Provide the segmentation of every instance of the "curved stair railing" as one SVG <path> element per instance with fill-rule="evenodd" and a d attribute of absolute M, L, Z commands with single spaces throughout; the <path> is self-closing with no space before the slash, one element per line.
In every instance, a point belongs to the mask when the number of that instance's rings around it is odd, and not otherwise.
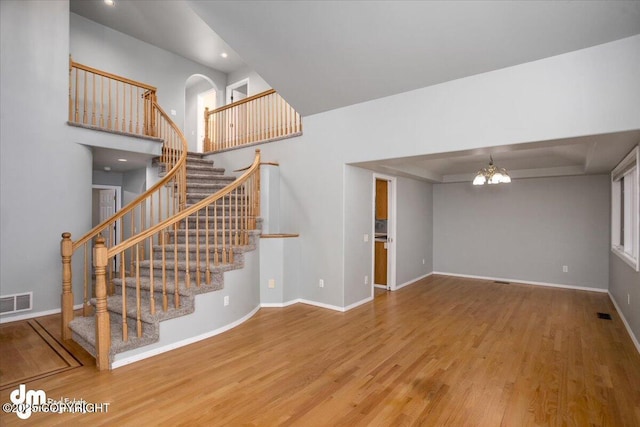
<path fill-rule="evenodd" d="M 97 237 L 94 260 L 96 275 L 96 363 L 99 369 L 109 369 L 109 349 L 111 345 L 111 325 L 107 308 L 107 266 L 117 257 L 124 257 L 128 251 L 134 254 L 135 272 L 128 278 L 122 270 L 119 284 L 121 288 L 122 340 L 128 341 L 128 328 L 135 328 L 138 338 L 143 336 L 142 316 L 148 314 L 152 316 L 156 314 L 156 296 L 163 311 L 170 310 L 168 299 L 172 299 L 172 309 L 180 310 L 180 295 L 186 290 L 211 284 L 213 275 L 228 270 L 228 265 L 234 263 L 234 253 L 251 242 L 251 232 L 257 228 L 257 219 L 260 214 L 260 151 L 256 150 L 254 161 L 239 178 L 224 188 L 168 218 L 112 247 L 105 246 L 104 237 Z M 146 247 L 148 251 L 147 259 L 141 256 Z M 148 293 L 148 298 L 142 298 L 142 292 Z M 134 295 L 128 296 L 127 291 Z"/>
<path fill-rule="evenodd" d="M 175 215 L 185 208 L 186 200 L 186 174 L 187 142 L 182 132 L 156 101 L 155 88 L 70 61 L 70 123 L 84 125 L 83 120 L 73 121 L 74 117 L 93 116 L 85 114 L 74 114 L 79 105 L 90 106 L 97 112 L 102 110 L 95 105 L 108 105 L 103 114 L 109 117 L 106 122 L 109 126 L 103 126 L 102 113 L 97 121 L 91 119 L 89 124 L 101 129 L 128 132 L 124 124 L 118 128 L 119 118 L 111 120 L 110 116 L 124 117 L 127 103 L 129 112 L 140 111 L 135 106 L 137 102 L 135 93 L 139 95 L 144 121 L 142 125 L 143 135 L 163 139 L 163 144 L 160 162 L 167 172 L 161 180 L 122 209 L 75 241 L 68 232 L 62 234 L 61 250 L 62 260 L 62 339 L 71 339 L 69 322 L 73 320 L 72 264 L 75 253 L 83 260 L 83 316 L 89 316 L 92 311 L 90 300 L 99 290 L 92 289 L 91 242 L 100 235 L 106 247 L 113 247 L 117 242 L 138 234 Z M 121 251 L 118 258 L 110 258 L 105 269 L 109 277 L 110 293 L 113 293 L 113 277 L 116 272 L 125 273 L 128 267 L 130 275 L 133 270 L 134 260 L 141 254 L 135 254 L 131 251 Z M 111 89 L 121 87 L 122 96 Z M 139 129 L 133 121 L 129 129 Z M 111 100 L 112 96 L 119 101 L 113 106 Z M 126 100 L 121 108 L 117 107 L 122 99 Z M 101 92 L 103 87 L 106 92 L 108 101 Z M 128 91 L 130 98 L 124 98 Z"/>

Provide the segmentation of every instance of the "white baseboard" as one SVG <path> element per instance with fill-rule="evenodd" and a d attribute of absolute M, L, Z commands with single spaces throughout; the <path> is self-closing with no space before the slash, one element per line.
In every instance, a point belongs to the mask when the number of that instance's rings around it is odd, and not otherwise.
<path fill-rule="evenodd" d="M 608 292 L 609 298 L 613 303 L 617 312 L 621 319 L 628 333 L 638 352 L 640 353 L 640 343 L 637 338 L 634 334 L 624 315 L 617 302 L 613 296 L 610 292 Z"/>
<path fill-rule="evenodd" d="M 297 299 L 293 300 L 287 301 L 280 303 L 261 303 L 260 306 L 262 308 L 281 308 L 289 306 L 297 303 L 300 301 Z"/>
<path fill-rule="evenodd" d="M 231 323 L 211 331 L 189 338 L 182 340 L 138 354 L 115 361 L 111 365 L 111 369 L 115 369 L 141 360 L 185 346 L 209 338 L 227 331 L 243 323 L 252 317 L 260 308 L 260 306 L 256 306 L 251 312 L 239 319 Z"/>
<path fill-rule="evenodd" d="M 41 317 L 54 314 L 57 314 L 61 312 L 60 308 L 56 309 L 30 313 L 15 316 L 7 317 L 9 318 L 0 319 L 0 324 L 29 319 L 37 317 Z M 76 310 L 82 308 L 84 304 L 78 304 L 73 306 L 73 309 Z"/>
<path fill-rule="evenodd" d="M 529 281 L 516 279 L 502 278 L 480 276 L 443 272 L 438 272 L 434 271 L 432 274 L 476 279 L 496 281 L 503 281 L 512 283 L 525 284 L 540 286 L 559 288 L 605 293 L 608 293 L 608 290 L 603 288 L 593 288 L 562 284 L 556 284 L 544 282 Z"/>
<path fill-rule="evenodd" d="M 409 285 L 413 284 L 421 280 L 430 276 L 435 272 L 431 272 L 403 283 L 399 285 L 396 285 L 395 289 L 391 289 L 393 290 L 397 290 Z"/>
<path fill-rule="evenodd" d="M 305 304 L 337 311 L 342 312 L 346 311 L 344 307 L 341 307 L 334 305 L 327 304 L 310 300 L 308 300 L 300 298 L 301 299 L 297 299 L 297 302 Z"/>
<path fill-rule="evenodd" d="M 343 310 L 341 310 L 345 312 L 364 304 L 373 300 L 373 296 L 370 296 L 366 298 L 349 305 L 343 308 Z"/>

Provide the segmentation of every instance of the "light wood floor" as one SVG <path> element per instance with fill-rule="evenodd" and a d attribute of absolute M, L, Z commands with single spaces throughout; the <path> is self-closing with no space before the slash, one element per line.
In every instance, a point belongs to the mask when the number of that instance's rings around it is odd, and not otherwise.
<path fill-rule="evenodd" d="M 301 304 L 281 309 L 261 309 L 253 318 L 233 330 L 207 340 L 109 372 L 100 373 L 89 365 L 28 383 L 28 389 L 43 389 L 51 398 L 82 398 L 89 402 L 111 402 L 108 414 L 33 414 L 28 425 L 255 425 L 336 426 L 369 425 L 390 426 L 409 425 L 432 426 L 640 426 L 640 357 L 606 294 L 434 276 L 395 292 L 384 292 L 372 302 L 344 314 Z M 13 415 L 2 414 L 2 425 L 26 425 Z M 597 319 L 596 312 L 611 312 L 613 320 Z M 0 391 L 1 403 L 9 402 L 9 390 Z M 40 323 L 56 326 L 57 318 L 47 318 Z M 72 351 L 81 361 L 86 359 L 74 345 Z"/>

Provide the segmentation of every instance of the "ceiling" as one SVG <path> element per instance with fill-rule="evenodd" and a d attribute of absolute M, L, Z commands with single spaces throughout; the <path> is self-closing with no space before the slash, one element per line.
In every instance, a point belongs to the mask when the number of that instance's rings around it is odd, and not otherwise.
<path fill-rule="evenodd" d="M 283 96 L 299 112 L 305 116 L 448 81 L 549 57 L 631 36 L 640 33 L 640 1 L 555 1 L 233 1 L 187 1 L 191 8 L 242 56 L 243 60 Z"/>
<path fill-rule="evenodd" d="M 522 144 L 509 145 L 437 154 L 380 160 L 352 164 L 382 173 L 415 178 L 438 183 L 463 182 L 471 182 L 477 171 L 488 165 L 491 155 L 496 166 L 505 168 L 511 177 L 516 179 L 523 178 L 560 176 L 609 173 L 632 148 L 640 142 L 640 130 L 607 134 Z"/>
<path fill-rule="evenodd" d="M 235 1 L 176 1 L 116 0 L 116 7 L 108 7 L 100 0 L 71 0 L 71 11 L 127 34 L 205 65 L 228 73 L 246 65 L 258 73 L 304 116 L 489 71 L 524 63 L 640 34 L 640 1 Z M 640 134 L 634 131 L 610 135 L 602 135 L 396 159 L 384 159 L 356 164 L 381 172 L 414 177 L 437 182 L 471 181 L 475 172 L 486 165 L 490 153 L 499 166 L 507 168 L 514 178 L 606 173 L 640 140 Z M 223 50 L 230 55 L 225 60 L 219 56 Z"/>
<path fill-rule="evenodd" d="M 103 0 L 70 0 L 70 10 L 74 13 L 128 35 L 214 69 L 229 73 L 246 66 L 239 55 L 228 45 L 183 1 L 165 0 L 161 1 L 153 0 L 114 0 L 115 6 L 107 6 Z M 226 53 L 228 57 L 222 58 L 221 53 Z"/>

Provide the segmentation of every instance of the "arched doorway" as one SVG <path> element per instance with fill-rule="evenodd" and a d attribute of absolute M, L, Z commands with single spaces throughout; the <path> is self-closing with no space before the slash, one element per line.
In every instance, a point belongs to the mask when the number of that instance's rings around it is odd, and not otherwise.
<path fill-rule="evenodd" d="M 189 151 L 196 152 L 203 152 L 204 128 L 204 112 L 206 107 L 213 111 L 217 106 L 218 90 L 212 80 L 205 76 L 200 74 L 195 74 L 186 79 L 185 90 L 185 126 L 184 130 L 188 143 Z"/>

